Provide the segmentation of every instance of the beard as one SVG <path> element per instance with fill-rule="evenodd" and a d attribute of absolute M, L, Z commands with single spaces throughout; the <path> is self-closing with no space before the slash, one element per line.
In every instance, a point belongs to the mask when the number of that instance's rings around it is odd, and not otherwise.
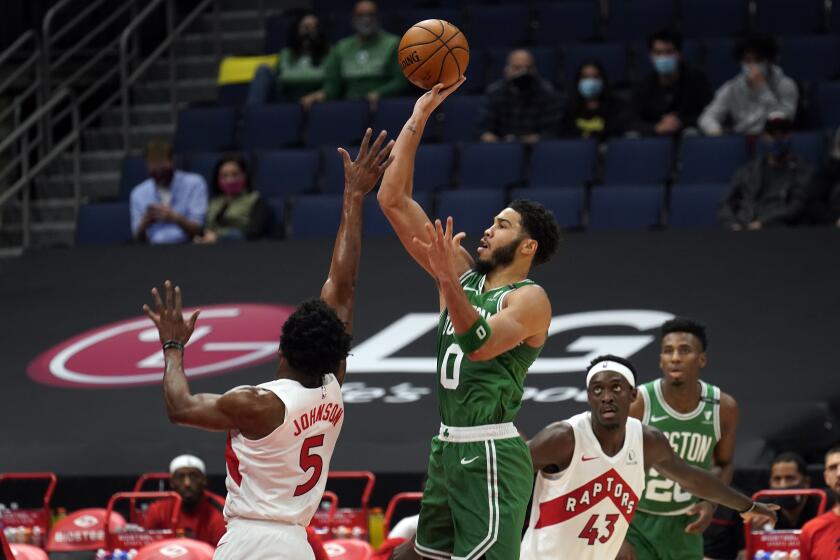
<path fill-rule="evenodd" d="M 485 260 L 477 258 L 473 267 L 474 271 L 481 275 L 486 275 L 500 268 L 510 265 L 513 261 L 520 242 L 522 238 L 517 238 L 507 245 L 498 248 Z"/>

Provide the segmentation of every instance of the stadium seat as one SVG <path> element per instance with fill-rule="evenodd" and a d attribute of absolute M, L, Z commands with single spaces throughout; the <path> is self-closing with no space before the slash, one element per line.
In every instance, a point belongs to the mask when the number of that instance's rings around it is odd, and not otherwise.
<path fill-rule="evenodd" d="M 528 47 L 527 50 L 531 52 L 534 57 L 537 70 L 540 76 L 544 79 L 552 83 L 556 80 L 557 72 L 556 54 L 555 49 L 548 47 Z M 489 83 L 503 78 L 503 70 L 507 63 L 507 56 L 515 49 L 508 47 L 494 47 L 488 49 L 489 59 L 488 77 Z"/>
<path fill-rule="evenodd" d="M 470 60 L 465 75 L 468 80 L 458 89 L 459 96 L 466 94 L 482 95 L 488 85 L 487 78 L 487 56 L 484 49 L 474 48 L 471 44 L 470 49 Z M 444 107 L 455 98 L 449 98 Z"/>
<path fill-rule="evenodd" d="M 479 131 L 479 122 L 482 100 L 482 96 L 464 95 L 456 95 L 447 99 L 439 110 L 442 110 L 441 140 L 445 142 L 473 141 L 478 139 Z"/>
<path fill-rule="evenodd" d="M 595 230 L 640 230 L 652 228 L 660 224 L 663 204 L 664 187 L 652 186 L 630 186 L 619 189 L 595 188 L 591 193 L 590 216 L 590 229 Z"/>
<path fill-rule="evenodd" d="M 821 81 L 831 79 L 840 71 L 840 65 L 838 61 L 840 57 L 840 38 L 829 35 L 823 36 L 810 36 L 788 37 L 783 40 L 781 48 L 781 66 L 787 75 L 799 81 Z"/>
<path fill-rule="evenodd" d="M 830 15 L 830 20 L 829 24 L 831 32 L 836 35 L 840 34 L 840 8 L 837 4 L 833 4 Z"/>
<path fill-rule="evenodd" d="M 676 17 L 674 0 L 611 0 L 609 4 L 609 15 L 607 19 L 606 32 L 607 39 L 612 41 L 631 40 L 644 38 L 658 29 L 674 24 Z"/>
<path fill-rule="evenodd" d="M 820 122 L 823 127 L 835 127 L 840 125 L 840 83 L 821 83 L 817 92 L 817 99 Z"/>
<path fill-rule="evenodd" d="M 95 245 L 124 244 L 132 241 L 132 235 L 130 223 L 129 203 L 124 201 L 114 202 L 94 203 L 84 204 L 79 207 L 78 220 L 75 235 L 75 245 Z"/>
<path fill-rule="evenodd" d="M 413 187 L 415 192 L 435 190 L 448 187 L 452 184 L 452 176 L 455 158 L 455 151 L 454 146 L 447 144 L 428 144 L 419 146 L 416 156 L 415 162 Z"/>
<path fill-rule="evenodd" d="M 735 57 L 735 40 L 730 38 L 718 38 L 705 41 L 706 53 L 707 71 L 710 83 L 712 87 L 716 88 L 725 82 L 735 77 L 741 72 L 740 63 Z"/>
<path fill-rule="evenodd" d="M 465 246 L 474 246 L 477 241 L 475 236 L 480 234 L 492 225 L 493 219 L 505 206 L 505 193 L 501 190 L 476 190 L 456 191 L 443 191 L 438 194 L 436 214 L 432 218 L 437 217 L 444 221 L 449 215 L 453 217 L 455 230 L 467 232 L 470 236 L 469 241 L 465 241 Z"/>
<path fill-rule="evenodd" d="M 789 0 L 756 0 L 756 9 L 754 20 L 754 29 L 759 32 L 776 35 L 793 35 L 817 33 L 825 30 L 825 5 L 824 0 L 797 0 L 793 2 Z"/>
<path fill-rule="evenodd" d="M 514 46 L 525 44 L 529 40 L 530 26 L 530 18 L 529 7 L 525 2 L 521 4 L 511 4 L 474 6 L 469 15 L 469 25 L 466 31 L 471 46 L 484 47 L 489 45 Z"/>
<path fill-rule="evenodd" d="M 143 156 L 125 156 L 122 162 L 121 169 L 119 191 L 119 200 L 128 200 L 132 189 L 140 183 L 144 181 L 148 178 L 148 173 L 146 163 Z"/>
<path fill-rule="evenodd" d="M 280 50 L 288 45 L 288 35 L 291 28 L 294 23 L 299 17 L 295 15 L 273 15 L 267 18 L 265 25 L 265 36 L 264 53 L 278 53 Z"/>
<path fill-rule="evenodd" d="M 625 46 L 619 43 L 606 43 L 602 44 L 579 44 L 571 45 L 566 48 L 563 66 L 563 73 L 564 85 L 573 85 L 580 65 L 591 60 L 599 61 L 603 65 L 609 84 L 618 84 L 627 82 L 627 52 Z"/>
<path fill-rule="evenodd" d="M 302 115 L 301 106 L 296 103 L 282 103 L 284 104 L 261 105 L 246 106 L 243 113 L 241 145 L 244 150 L 263 150 L 284 148 L 299 143 Z"/>
<path fill-rule="evenodd" d="M 405 97 L 401 98 L 385 98 L 380 100 L 371 126 L 373 128 L 374 134 L 378 134 L 381 130 L 386 130 L 389 135 L 389 139 L 396 139 L 403 127 L 405 123 L 411 115 L 415 104 L 417 100 L 416 97 Z M 433 117 L 427 123 L 424 130 L 422 138 L 425 142 L 433 140 L 436 136 L 436 126 L 437 120 Z"/>
<path fill-rule="evenodd" d="M 233 148 L 236 143 L 235 135 L 236 129 L 235 109 L 231 107 L 197 107 L 184 109 L 178 112 L 174 144 L 174 152 L 181 153 L 219 151 Z"/>
<path fill-rule="evenodd" d="M 333 238 L 336 234 L 340 219 L 342 196 L 332 194 L 328 195 L 314 195 L 294 197 L 291 201 L 291 223 L 288 233 L 288 239 L 312 239 L 317 238 L 326 239 Z"/>
<path fill-rule="evenodd" d="M 647 39 L 634 42 L 635 62 L 635 70 L 639 79 L 654 71 L 650 58 Z M 692 39 L 684 39 L 682 47 L 682 54 L 683 58 L 686 62 L 699 69 L 703 67 L 703 57 L 702 48 L 698 40 Z"/>
<path fill-rule="evenodd" d="M 821 131 L 801 131 L 799 132 L 794 132 L 792 136 L 792 150 L 815 167 L 820 167 L 824 161 L 826 153 L 825 139 Z"/>
<path fill-rule="evenodd" d="M 395 15 L 396 19 L 394 29 L 406 30 L 416 23 L 429 19 L 440 19 L 451 23 L 464 30 L 464 23 L 459 15 L 458 10 L 451 8 L 439 7 L 433 8 L 424 8 L 398 9 Z"/>
<path fill-rule="evenodd" d="M 395 236 L 392 227 L 383 213 L 376 199 L 375 195 L 371 194 L 364 199 L 364 211 L 363 232 L 366 237 L 390 237 Z M 413 198 L 426 212 L 429 216 L 431 209 L 432 194 L 428 192 L 415 192 Z"/>
<path fill-rule="evenodd" d="M 703 184 L 681 185 L 671 189 L 670 208 L 668 223 L 669 227 L 678 229 L 689 228 L 713 228 L 718 227 L 717 213 L 720 203 L 729 191 L 729 185 L 725 184 Z"/>
<path fill-rule="evenodd" d="M 219 152 L 204 152 L 189 154 L 186 158 L 184 170 L 201 175 L 205 179 L 208 188 L 208 192 L 211 197 L 215 182 L 213 175 L 216 165 L 223 154 Z"/>
<path fill-rule="evenodd" d="M 549 140 L 540 142 L 534 145 L 531 160 L 529 184 L 532 188 L 559 187 L 580 187 L 592 181 L 597 154 L 597 142 L 593 140 Z"/>
<path fill-rule="evenodd" d="M 747 161 L 747 146 L 746 139 L 741 136 L 707 137 L 700 136 L 688 136 L 682 140 L 680 164 L 678 183 L 686 184 L 727 183 L 739 166 Z"/>
<path fill-rule="evenodd" d="M 285 236 L 285 231 L 286 199 L 284 198 L 266 198 L 266 202 L 271 212 L 271 218 L 270 237 L 275 238 L 281 238 Z"/>
<path fill-rule="evenodd" d="M 604 185 L 622 185 L 661 184 L 669 178 L 672 166 L 673 148 L 672 140 L 668 138 L 650 137 L 652 138 L 621 138 L 609 140 L 607 144 L 606 169 L 604 180 Z"/>
<path fill-rule="evenodd" d="M 268 197 L 281 197 L 306 193 L 314 190 L 319 161 L 317 150 L 282 150 L 281 151 L 259 152 L 257 155 L 255 169 L 252 179 L 253 188 Z"/>
<path fill-rule="evenodd" d="M 344 186 L 344 179 L 343 162 L 341 157 L 335 149 L 324 147 L 321 151 L 321 156 L 323 163 L 323 172 L 320 178 L 318 189 L 321 193 L 328 194 L 342 194 Z M 359 148 L 358 146 L 346 147 L 350 156 L 354 161 L 357 156 Z"/>
<path fill-rule="evenodd" d="M 706 37 L 731 37 L 740 35 L 747 29 L 748 7 L 746 0 L 681 0 L 681 29 L 685 37 L 697 38 Z"/>
<path fill-rule="evenodd" d="M 571 42 L 587 40 L 592 38 L 597 34 L 598 12 L 597 2 L 590 0 L 576 0 L 565 2 L 544 2 L 537 5 L 535 9 L 535 17 L 536 27 L 533 32 L 533 43 L 539 45 L 555 46 L 558 42 Z"/>
<path fill-rule="evenodd" d="M 309 119 L 305 136 L 307 147 L 314 148 L 325 146 L 337 147 L 358 144 L 362 137 L 368 122 L 368 104 L 364 101 L 352 100 L 348 101 L 331 101 L 313 104 L 309 113 Z"/>
<path fill-rule="evenodd" d="M 524 146 L 519 143 L 467 143 L 462 146 L 461 151 L 458 189 L 503 189 L 522 178 L 522 174 L 524 159 Z"/>
<path fill-rule="evenodd" d="M 541 203 L 553 212 L 561 228 L 566 229 L 577 228 L 581 226 L 581 219 L 585 201 L 585 187 L 573 187 L 560 189 L 544 188 L 538 188 L 516 189 L 511 192 L 511 200 L 522 199 L 530 199 Z"/>

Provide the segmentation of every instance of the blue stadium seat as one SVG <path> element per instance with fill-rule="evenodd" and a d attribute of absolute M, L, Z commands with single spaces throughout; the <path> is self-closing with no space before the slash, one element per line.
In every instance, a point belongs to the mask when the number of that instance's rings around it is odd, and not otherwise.
<path fill-rule="evenodd" d="M 820 120 L 820 124 L 824 127 L 835 127 L 840 125 L 840 83 L 824 83 L 820 84 L 817 93 L 817 101 Z"/>
<path fill-rule="evenodd" d="M 681 0 L 681 28 L 685 37 L 697 38 L 706 37 L 731 37 L 744 33 L 747 27 L 748 13 L 748 6 L 746 1 L 742 0 Z"/>
<path fill-rule="evenodd" d="M 738 168 L 748 160 L 746 139 L 741 136 L 709 137 L 699 136 L 688 136 L 683 139 L 681 150 L 681 164 L 678 183 L 686 184 L 727 183 Z"/>
<path fill-rule="evenodd" d="M 564 84 L 573 84 L 580 65 L 591 60 L 600 61 L 606 73 L 610 84 L 625 83 L 627 80 L 627 51 L 624 45 L 619 43 L 605 43 L 603 44 L 581 44 L 571 45 L 566 48 L 563 69 Z"/>
<path fill-rule="evenodd" d="M 448 187 L 452 184 L 452 176 L 455 158 L 455 150 L 453 145 L 447 144 L 426 144 L 419 147 L 415 158 L 414 177 L 413 187 L 415 192 L 435 190 Z"/>
<path fill-rule="evenodd" d="M 553 212 L 561 228 L 566 229 L 579 228 L 581 224 L 581 217 L 585 202 L 585 187 L 576 187 L 574 188 L 554 189 L 548 188 L 530 189 L 516 189 L 511 192 L 511 200 L 528 199 L 542 203 Z"/>
<path fill-rule="evenodd" d="M 461 151 L 459 179 L 459 189 L 497 189 L 502 190 L 512 183 L 521 180 L 524 160 L 524 146 L 519 143 L 467 143 L 462 146 Z"/>
<path fill-rule="evenodd" d="M 557 75 L 557 70 L 556 53 L 555 49 L 548 47 L 527 47 L 534 57 L 537 70 L 541 77 L 546 80 L 553 83 L 556 79 Z M 507 57 L 513 49 L 508 47 L 493 47 L 488 49 L 489 59 L 488 80 L 492 82 L 503 78 L 503 70 L 507 62 Z"/>
<path fill-rule="evenodd" d="M 660 225 L 663 202 L 664 187 L 651 186 L 633 186 L 619 189 L 601 188 L 594 188 L 591 194 L 590 217 L 590 229 L 595 230 L 641 230 L 650 228 Z"/>
<path fill-rule="evenodd" d="M 184 109 L 178 112 L 174 144 L 174 151 L 178 153 L 205 152 L 227 150 L 233 148 L 236 144 L 235 134 L 236 126 L 235 109 L 231 107 L 200 107 Z"/>
<path fill-rule="evenodd" d="M 606 169 L 604 180 L 604 185 L 623 185 L 660 184 L 667 180 L 671 172 L 673 153 L 673 145 L 670 138 L 648 137 L 650 138 L 621 138 L 609 140 L 607 144 Z"/>
<path fill-rule="evenodd" d="M 814 166 L 817 167 L 821 166 L 825 158 L 826 153 L 825 139 L 821 131 L 802 131 L 793 133 L 792 142 L 792 150 Z"/>
<path fill-rule="evenodd" d="M 285 103 L 281 104 L 261 105 L 246 106 L 243 113 L 241 145 L 244 150 L 264 150 L 284 148 L 299 143 L 302 115 L 301 106 L 297 103 Z"/>
<path fill-rule="evenodd" d="M 207 184 L 209 195 L 213 196 L 212 190 L 215 182 L 213 175 L 216 166 L 219 160 L 224 154 L 216 152 L 207 152 L 205 153 L 199 153 L 189 154 L 186 158 L 184 170 L 201 175 L 205 180 Z"/>
<path fill-rule="evenodd" d="M 639 77 L 643 77 L 653 71 L 647 40 L 641 40 L 634 43 L 635 59 L 636 60 L 635 67 Z M 688 63 L 698 69 L 703 68 L 703 57 L 702 48 L 698 40 L 692 39 L 683 39 L 682 53 L 683 59 Z"/>
<path fill-rule="evenodd" d="M 146 163 L 143 156 L 125 156 L 121 165 L 121 170 L 119 192 L 119 200 L 128 200 L 132 189 L 140 183 L 144 181 L 148 178 L 148 173 Z"/>
<path fill-rule="evenodd" d="M 483 94 L 488 84 L 487 77 L 487 55 L 484 49 L 475 48 L 470 44 L 470 60 L 465 74 L 467 78 L 465 83 L 458 89 L 460 95 L 467 94 Z M 451 97 L 444 106 L 450 102 Z"/>
<path fill-rule="evenodd" d="M 741 72 L 740 63 L 735 57 L 735 40 L 730 38 L 720 38 L 705 41 L 706 50 L 707 70 L 710 82 L 715 89 L 725 82 L 735 77 Z"/>
<path fill-rule="evenodd" d="M 443 191 L 438 194 L 436 214 L 431 219 L 438 217 L 443 221 L 449 216 L 453 217 L 455 230 L 467 232 L 470 236 L 469 241 L 465 240 L 464 245 L 473 249 L 477 241 L 475 235 L 480 234 L 492 225 L 493 219 L 506 205 L 505 192 L 501 190 L 481 190 L 459 191 Z"/>
<path fill-rule="evenodd" d="M 597 154 L 597 142 L 593 140 L 549 140 L 540 142 L 534 145 L 531 160 L 531 167 L 529 183 L 533 188 L 556 187 L 580 187 L 592 181 Z"/>
<path fill-rule="evenodd" d="M 288 35 L 291 27 L 298 18 L 296 15 L 274 15 L 267 18 L 265 25 L 265 41 L 263 53 L 277 53 L 283 48 L 288 46 Z"/>
<path fill-rule="evenodd" d="M 611 0 L 609 4 L 609 14 L 606 27 L 606 36 L 609 41 L 643 39 L 656 30 L 672 24 L 676 21 L 675 4 L 674 0 Z"/>
<path fill-rule="evenodd" d="M 833 34 L 840 34 L 840 5 L 835 3 L 832 7 L 830 15 L 830 29 Z"/>
<path fill-rule="evenodd" d="M 465 30 L 471 46 L 484 47 L 489 45 L 514 46 L 525 44 L 529 40 L 530 26 L 530 15 L 529 8 L 526 3 L 518 4 L 490 5 L 475 7 L 471 10 L 469 20 L 469 29 Z"/>
<path fill-rule="evenodd" d="M 411 115 L 415 104 L 417 100 L 416 97 L 406 97 L 404 98 L 384 98 L 379 101 L 377 109 L 373 119 L 372 126 L 374 134 L 378 134 L 381 130 L 386 130 L 389 135 L 389 139 L 396 139 L 402 128 L 407 120 Z M 422 138 L 427 142 L 436 138 L 436 118 L 431 118 L 426 124 Z"/>
<path fill-rule="evenodd" d="M 266 202 L 271 212 L 271 218 L 270 237 L 277 238 L 285 237 L 285 230 L 286 198 L 278 198 L 266 198 Z"/>
<path fill-rule="evenodd" d="M 364 134 L 368 120 L 368 104 L 364 101 L 350 100 L 352 101 L 331 101 L 314 104 L 311 108 L 305 138 L 307 147 L 314 148 L 325 146 L 337 147 L 357 144 Z"/>
<path fill-rule="evenodd" d="M 754 27 L 758 32 L 777 35 L 796 35 L 816 33 L 825 30 L 825 4 L 823 0 L 756 0 L 756 12 L 754 18 Z"/>
<path fill-rule="evenodd" d="M 379 206 L 375 196 L 371 194 L 366 197 L 364 201 L 364 210 L 363 233 L 365 237 L 391 237 L 395 236 L 393 229 Z M 415 192 L 413 198 L 425 210 L 428 216 L 431 209 L 432 194 L 428 192 Z"/>
<path fill-rule="evenodd" d="M 342 200 L 342 195 L 311 195 L 295 197 L 291 201 L 291 224 L 288 230 L 288 238 L 293 239 L 311 239 L 316 238 L 327 239 L 335 237 L 340 220 Z"/>
<path fill-rule="evenodd" d="M 535 15 L 536 27 L 533 33 L 533 42 L 538 45 L 554 46 L 560 42 L 571 42 L 587 40 L 592 38 L 597 34 L 598 12 L 597 2 L 590 0 L 575 0 L 566 2 L 544 2 L 537 5 Z"/>
<path fill-rule="evenodd" d="M 314 190 L 319 160 L 317 150 L 283 150 L 281 151 L 259 152 L 256 157 L 255 171 L 253 177 L 253 188 L 267 197 L 281 197 L 306 193 Z"/>
<path fill-rule="evenodd" d="M 75 245 L 94 245 L 125 244 L 132 240 L 132 235 L 130 223 L 129 203 L 125 201 L 117 202 L 93 203 L 80 205 L 75 237 Z"/>
<path fill-rule="evenodd" d="M 416 23 L 429 19 L 438 19 L 450 22 L 458 27 L 459 29 L 464 30 L 464 23 L 459 15 L 458 10 L 451 8 L 439 7 L 433 8 L 400 9 L 395 13 L 398 20 L 397 25 L 394 29 L 406 30 Z"/>
<path fill-rule="evenodd" d="M 219 105 L 234 107 L 241 107 L 246 104 L 250 87 L 250 82 L 236 83 L 220 85 L 217 86 L 217 98 Z"/>
<path fill-rule="evenodd" d="M 781 66 L 787 75 L 799 81 L 821 81 L 830 79 L 836 75 L 840 69 L 840 38 L 829 35 L 823 36 L 811 36 L 789 37 L 784 39 L 781 49 Z"/>
<path fill-rule="evenodd" d="M 729 185 L 725 184 L 702 184 L 682 185 L 672 189 L 671 194 L 668 224 L 670 228 L 713 228 L 718 226 L 717 212 L 721 202 L 729 190 Z"/>
<path fill-rule="evenodd" d="M 441 140 L 445 142 L 473 141 L 478 139 L 479 132 L 478 128 L 482 101 L 482 96 L 464 95 L 455 95 L 448 98 L 438 111 L 442 111 Z"/>

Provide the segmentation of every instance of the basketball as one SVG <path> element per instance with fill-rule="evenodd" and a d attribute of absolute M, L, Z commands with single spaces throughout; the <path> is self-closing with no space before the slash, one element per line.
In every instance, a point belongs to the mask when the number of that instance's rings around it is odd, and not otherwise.
<path fill-rule="evenodd" d="M 447 87 L 456 83 L 465 72 L 469 61 L 469 47 L 465 36 L 456 26 L 446 21 L 437 19 L 429 19 L 417 23 L 406 31 L 399 44 L 398 57 L 401 69 L 408 80 L 413 84 L 424 89 L 430 89 L 438 83 L 442 83 Z"/>

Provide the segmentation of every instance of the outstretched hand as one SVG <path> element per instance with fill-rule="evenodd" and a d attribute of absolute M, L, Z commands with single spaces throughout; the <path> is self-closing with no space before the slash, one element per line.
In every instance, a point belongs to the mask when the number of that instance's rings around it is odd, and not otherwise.
<path fill-rule="evenodd" d="M 364 195 L 372 190 L 387 168 L 393 161 L 393 157 L 390 153 L 394 144 L 394 139 L 383 146 L 383 142 L 387 136 L 387 132 L 383 130 L 377 137 L 372 146 L 369 145 L 372 134 L 372 129 L 368 128 L 365 134 L 355 161 L 351 160 L 349 153 L 343 148 L 337 148 L 343 160 L 346 190 Z"/>
<path fill-rule="evenodd" d="M 740 514 L 744 521 L 751 524 L 755 527 L 763 527 L 768 524 L 775 526 L 777 519 L 777 515 L 776 511 L 780 510 L 780 505 L 759 502 L 755 502 L 754 506 L 747 512 Z"/>
<path fill-rule="evenodd" d="M 697 516 L 697 518 L 684 527 L 684 532 L 690 534 L 702 534 L 710 525 L 714 516 L 715 506 L 711 503 L 707 501 L 701 500 L 692 505 L 686 513 L 687 516 Z"/>
<path fill-rule="evenodd" d="M 439 283 L 449 277 L 457 278 L 458 274 L 457 269 L 461 262 L 461 240 L 467 236 L 463 231 L 453 235 L 453 220 L 451 216 L 447 218 L 446 229 L 444 230 L 440 219 L 436 219 L 434 226 L 430 223 L 425 224 L 427 241 L 423 241 L 414 236 L 413 243 L 426 253 L 431 270 Z"/>
<path fill-rule="evenodd" d="M 161 300 L 160 295 L 156 287 L 150 290 L 155 301 L 155 309 L 154 313 L 148 305 L 143 305 L 143 311 L 154 323 L 158 330 L 161 343 L 172 340 L 186 345 L 193 333 L 200 310 L 195 310 L 186 322 L 182 312 L 182 299 L 180 287 L 174 286 L 168 279 L 164 284 L 165 292 L 165 302 Z"/>
<path fill-rule="evenodd" d="M 440 83 L 435 86 L 420 97 L 415 104 L 415 110 L 419 111 L 427 117 L 450 95 L 460 87 L 467 79 L 462 75 L 456 83 L 446 88 Z"/>

